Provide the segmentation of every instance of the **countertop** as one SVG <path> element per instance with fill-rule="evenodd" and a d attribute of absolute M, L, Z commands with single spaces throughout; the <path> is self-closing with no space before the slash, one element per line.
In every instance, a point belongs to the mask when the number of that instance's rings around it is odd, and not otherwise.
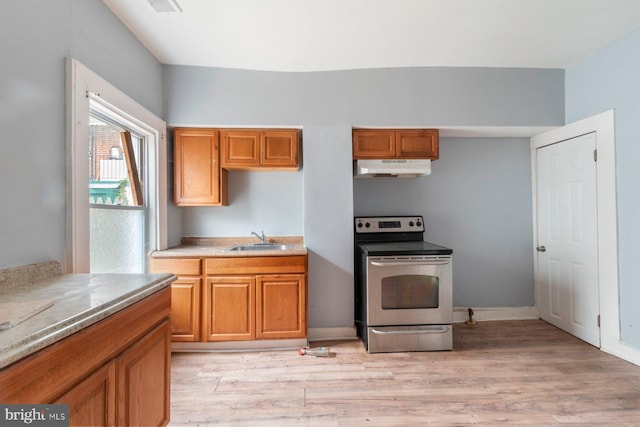
<path fill-rule="evenodd" d="M 259 242 L 258 238 L 252 237 L 182 237 L 180 245 L 163 250 L 153 252 L 151 256 L 155 258 L 212 257 L 245 257 L 268 256 L 282 256 L 307 255 L 307 249 L 304 245 L 304 241 L 302 237 L 292 236 L 277 236 L 275 237 L 267 237 L 266 241 L 270 243 L 292 245 L 291 249 L 283 250 L 237 251 L 229 251 L 230 248 L 237 245 L 247 245 Z"/>
<path fill-rule="evenodd" d="M 0 331 L 0 369 L 103 319 L 170 285 L 177 278 L 170 274 L 62 274 L 30 283 L 21 283 L 16 285 L 0 287 L 0 303 L 16 303 L 37 300 L 49 299 L 53 301 L 53 305 L 32 317 L 8 329 Z"/>

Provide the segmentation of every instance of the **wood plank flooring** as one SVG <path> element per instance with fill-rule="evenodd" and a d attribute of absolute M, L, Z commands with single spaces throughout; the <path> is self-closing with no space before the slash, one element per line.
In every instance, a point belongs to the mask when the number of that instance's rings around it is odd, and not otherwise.
<path fill-rule="evenodd" d="M 640 367 L 607 354 L 542 321 L 519 321 L 482 322 L 475 326 L 454 325 L 454 350 L 449 352 L 367 354 L 359 341 L 313 342 L 313 346 L 331 346 L 332 358 L 300 356 L 294 350 L 235 353 L 174 353 L 172 363 L 171 426 L 204 425 L 238 426 L 456 426 L 464 425 L 560 426 L 640 426 Z"/>

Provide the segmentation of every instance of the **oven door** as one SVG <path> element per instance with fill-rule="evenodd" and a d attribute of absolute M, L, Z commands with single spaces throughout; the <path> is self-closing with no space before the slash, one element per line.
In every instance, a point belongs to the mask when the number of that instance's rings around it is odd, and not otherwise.
<path fill-rule="evenodd" d="M 384 256 L 382 257 L 367 257 L 367 326 L 423 325 L 452 324 L 452 260 L 450 256 Z"/>

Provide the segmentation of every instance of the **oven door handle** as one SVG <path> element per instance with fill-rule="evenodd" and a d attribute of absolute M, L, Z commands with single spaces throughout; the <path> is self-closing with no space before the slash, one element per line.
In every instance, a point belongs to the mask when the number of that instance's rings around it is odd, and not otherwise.
<path fill-rule="evenodd" d="M 394 261 L 386 262 L 374 261 L 370 261 L 370 264 L 374 266 L 384 267 L 401 266 L 411 266 L 424 265 L 428 266 L 435 265 L 445 265 L 449 264 L 450 260 L 433 261 L 417 260 L 415 261 Z"/>
<path fill-rule="evenodd" d="M 426 325 L 415 328 L 398 330 L 386 330 L 376 329 L 375 327 L 371 328 L 371 331 L 376 334 L 383 335 L 391 335 L 414 334 L 440 334 L 449 332 L 449 326 L 443 325 Z"/>

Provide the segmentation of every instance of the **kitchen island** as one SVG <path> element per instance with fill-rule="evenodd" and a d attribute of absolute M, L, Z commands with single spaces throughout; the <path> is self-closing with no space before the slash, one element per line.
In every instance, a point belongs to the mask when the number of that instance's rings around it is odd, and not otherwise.
<path fill-rule="evenodd" d="M 176 278 L 170 274 L 56 274 L 33 282 L 15 283 L 0 280 L 0 303 L 16 307 L 25 303 L 41 302 L 47 307 L 38 313 L 0 332 L 0 402 L 25 404 L 56 403 L 70 404 L 71 425 L 166 425 L 169 420 L 170 355 L 170 285 Z"/>

